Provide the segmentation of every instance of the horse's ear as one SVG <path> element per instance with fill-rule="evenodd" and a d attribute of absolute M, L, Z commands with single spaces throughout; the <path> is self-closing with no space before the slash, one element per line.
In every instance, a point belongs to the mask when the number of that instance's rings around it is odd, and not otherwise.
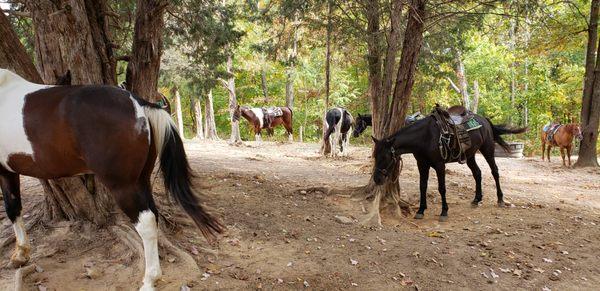
<path fill-rule="evenodd" d="M 378 143 L 380 141 L 377 139 L 373 136 L 371 136 L 374 143 Z"/>

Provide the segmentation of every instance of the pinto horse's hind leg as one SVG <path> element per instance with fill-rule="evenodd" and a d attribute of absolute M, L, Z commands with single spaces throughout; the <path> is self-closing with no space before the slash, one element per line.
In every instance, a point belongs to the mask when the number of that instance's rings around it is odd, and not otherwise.
<path fill-rule="evenodd" d="M 20 184 L 19 175 L 11 172 L 5 172 L 0 175 L 0 179 L 6 213 L 12 224 L 16 240 L 15 249 L 11 257 L 11 263 L 13 267 L 19 267 L 27 263 L 30 258 L 30 252 L 31 246 L 27 235 L 22 216 L 22 208 L 20 192 Z"/>
<path fill-rule="evenodd" d="M 434 166 L 438 180 L 438 191 L 440 192 L 442 203 L 442 210 L 439 219 L 442 222 L 447 221 L 448 217 L 448 210 L 449 208 L 446 199 L 446 195 L 445 172 L 445 163 L 441 163 Z"/>
<path fill-rule="evenodd" d="M 474 206 L 478 206 L 482 200 L 482 180 L 481 171 L 476 162 L 475 155 L 467 159 L 467 164 L 471 171 L 476 183 L 476 190 L 475 197 L 471 204 Z"/>
<path fill-rule="evenodd" d="M 162 274 L 160 266 L 158 251 L 158 239 L 157 212 L 153 198 L 149 182 L 135 183 L 121 187 L 110 187 L 118 204 L 125 214 L 130 218 L 142 240 L 144 251 L 145 269 L 143 285 L 139 290 L 154 290 L 154 283 Z"/>

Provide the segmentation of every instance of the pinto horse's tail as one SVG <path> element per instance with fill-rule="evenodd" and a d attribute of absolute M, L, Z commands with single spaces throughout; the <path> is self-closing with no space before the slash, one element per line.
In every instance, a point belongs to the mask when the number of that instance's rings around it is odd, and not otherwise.
<path fill-rule="evenodd" d="M 191 179 L 193 175 L 189 165 L 182 141 L 176 127 L 169 114 L 164 110 L 147 106 L 143 106 L 145 114 L 149 120 L 152 130 L 152 134 L 160 161 L 160 168 L 164 181 L 165 187 L 177 202 L 194 221 L 205 237 L 210 240 L 215 239 L 215 233 L 222 233 L 223 227 L 219 221 L 206 212 L 199 203 L 192 189 Z"/>
<path fill-rule="evenodd" d="M 510 151 L 509 145 L 502 139 L 501 135 L 510 134 L 518 134 L 526 132 L 528 129 L 527 127 L 519 128 L 510 128 L 503 125 L 494 125 L 488 118 L 487 120 L 490 124 L 492 128 L 493 136 L 494 141 L 500 145 L 506 152 Z"/>

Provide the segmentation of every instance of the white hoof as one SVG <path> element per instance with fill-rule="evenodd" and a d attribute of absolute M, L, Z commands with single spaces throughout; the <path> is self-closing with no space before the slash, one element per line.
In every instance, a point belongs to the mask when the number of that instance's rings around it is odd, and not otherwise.
<path fill-rule="evenodd" d="M 153 284 L 148 283 L 144 283 L 142 287 L 138 290 L 141 291 L 155 291 L 155 289 L 153 285 Z"/>

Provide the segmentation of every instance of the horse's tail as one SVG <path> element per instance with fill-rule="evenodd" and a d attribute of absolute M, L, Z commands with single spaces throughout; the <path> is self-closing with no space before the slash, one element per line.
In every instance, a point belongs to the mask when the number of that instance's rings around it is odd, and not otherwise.
<path fill-rule="evenodd" d="M 510 151 L 509 145 L 502 139 L 501 135 L 510 134 L 518 134 L 526 132 L 528 129 L 527 127 L 519 128 L 510 128 L 503 125 L 494 125 L 490 120 L 486 118 L 487 120 L 490 124 L 492 128 L 493 137 L 494 141 L 500 145 L 506 152 Z"/>
<path fill-rule="evenodd" d="M 206 238 L 210 239 L 214 239 L 216 233 L 222 233 L 223 227 L 219 221 L 206 212 L 199 203 L 192 189 L 191 179 L 193 175 L 187 159 L 182 140 L 173 121 L 168 113 L 164 110 L 148 106 L 144 106 L 144 111 L 152 129 L 152 135 L 160 162 L 160 168 L 164 181 L 165 187 L 175 200 L 186 212 L 193 220 Z"/>
<path fill-rule="evenodd" d="M 290 133 L 294 134 L 293 133 L 293 116 L 294 114 L 293 109 L 288 106 L 285 107 L 290 111 L 291 123 L 291 129 Z"/>

